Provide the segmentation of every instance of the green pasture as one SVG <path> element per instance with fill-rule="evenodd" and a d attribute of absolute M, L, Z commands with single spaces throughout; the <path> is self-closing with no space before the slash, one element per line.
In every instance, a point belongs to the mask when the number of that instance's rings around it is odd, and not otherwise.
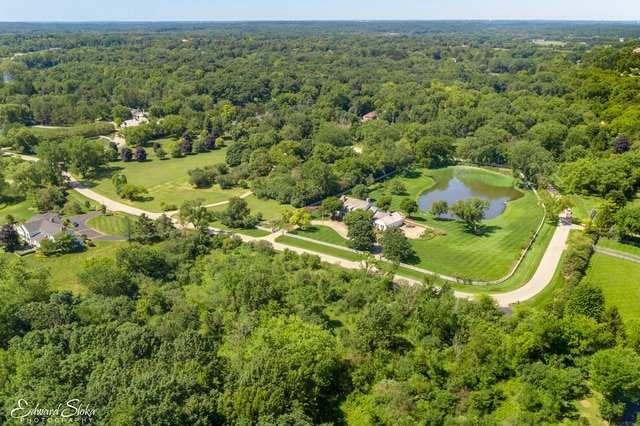
<path fill-rule="evenodd" d="M 12 215 L 16 221 L 20 222 L 24 222 L 34 216 L 37 212 L 34 208 L 30 207 L 28 201 L 20 201 L 22 202 L 10 203 L 0 203 L 0 224 L 4 224 L 7 223 L 6 218 L 7 215 Z"/>
<path fill-rule="evenodd" d="M 107 215 L 101 214 L 88 220 L 86 223 L 89 227 L 93 228 L 104 234 L 114 236 L 127 236 L 127 226 L 126 222 L 128 218 L 132 224 L 137 218 L 136 216 L 122 212 L 114 212 Z"/>
<path fill-rule="evenodd" d="M 343 250 L 315 243 L 302 240 L 288 236 L 280 236 L 275 239 L 275 242 L 287 245 L 289 246 L 301 248 L 310 251 L 325 254 L 347 260 L 356 262 L 361 260 L 362 255 L 347 250 Z"/>
<path fill-rule="evenodd" d="M 627 322 L 632 319 L 640 319 L 640 281 L 638 278 L 640 275 L 640 264 L 598 253 L 594 253 L 591 259 L 589 267 L 587 271 L 586 279 L 602 287 L 605 297 L 605 302 L 607 306 L 615 305 L 619 310 L 623 318 Z"/>
<path fill-rule="evenodd" d="M 281 204 L 275 200 L 265 199 L 260 199 L 253 195 L 244 198 L 252 214 L 262 213 L 263 220 L 267 220 L 278 217 L 284 210 L 294 210 L 292 206 L 288 204 Z M 223 204 L 218 206 L 210 207 L 209 210 L 216 212 L 227 210 L 227 204 Z M 244 190 L 245 193 L 247 190 Z"/>
<path fill-rule="evenodd" d="M 50 270 L 50 290 L 54 291 L 69 290 L 75 293 L 82 293 L 86 292 L 86 287 L 77 280 L 77 272 L 81 270 L 83 261 L 90 258 L 109 257 L 114 257 L 117 247 L 125 242 L 103 241 L 95 241 L 95 247 L 87 248 L 82 251 L 64 255 L 47 258 L 39 258 L 32 254 L 23 256 L 20 258 L 30 266 L 37 268 L 44 267 Z M 17 255 L 6 253 L 0 253 L 0 258 L 12 259 L 16 259 Z"/>
<path fill-rule="evenodd" d="M 197 198 L 203 198 L 206 205 L 224 201 L 247 192 L 247 189 L 237 187 L 227 190 L 223 190 L 217 184 L 205 189 L 196 189 L 188 183 L 187 171 L 191 169 L 225 161 L 226 148 L 179 158 L 171 158 L 159 161 L 154 155 L 152 150 L 148 148 L 148 161 L 140 163 L 135 161 L 127 162 L 112 162 L 98 173 L 81 180 L 84 185 L 96 192 L 111 199 L 149 211 L 160 212 L 160 202 L 174 204 L 179 207 L 186 200 Z M 118 171 L 126 176 L 128 183 L 144 186 L 150 193 L 145 195 L 143 200 L 130 201 L 121 199 L 116 193 L 111 180 L 112 175 Z"/>
<path fill-rule="evenodd" d="M 521 198 L 508 202 L 504 213 L 493 219 L 482 222 L 480 235 L 469 232 L 464 224 L 460 221 L 436 219 L 428 213 L 420 210 L 412 215 L 412 219 L 421 224 L 444 231 L 446 235 L 427 240 L 411 240 L 412 244 L 420 260 L 415 266 L 442 274 L 458 278 L 487 281 L 497 279 L 506 275 L 539 225 L 543 214 L 543 210 L 532 191 L 525 191 Z M 430 170 L 420 169 L 409 173 L 406 177 L 400 177 L 406 188 L 406 195 L 393 195 L 392 210 L 398 209 L 402 199 L 407 197 L 417 201 L 421 194 L 445 174 L 446 169 Z M 514 179 L 497 173 L 477 168 L 467 168 L 474 178 L 495 186 L 512 186 Z M 386 194 L 382 187 L 371 193 L 372 200 Z"/>
<path fill-rule="evenodd" d="M 341 246 L 346 247 L 346 241 L 343 237 L 330 227 L 319 225 L 314 225 L 309 229 L 305 231 L 298 229 L 291 231 L 292 234 L 299 235 L 308 238 L 324 242 Z"/>
<path fill-rule="evenodd" d="M 613 240 L 608 240 L 600 237 L 596 245 L 601 248 L 610 250 L 624 254 L 635 256 L 640 258 L 640 247 L 629 244 L 626 244 L 619 241 Z"/>

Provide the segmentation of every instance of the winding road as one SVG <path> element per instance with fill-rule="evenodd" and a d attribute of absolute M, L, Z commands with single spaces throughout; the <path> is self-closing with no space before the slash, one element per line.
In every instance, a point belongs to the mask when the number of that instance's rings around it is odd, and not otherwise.
<path fill-rule="evenodd" d="M 562 253 L 566 248 L 566 243 L 569 233 L 573 229 L 582 229 L 578 226 L 561 222 L 557 227 L 538 267 L 532 278 L 523 286 L 511 292 L 490 294 L 498 303 L 502 307 L 507 307 L 511 304 L 521 302 L 532 298 L 544 289 L 550 282 L 558 266 Z M 64 173 L 70 187 L 88 198 L 105 205 L 107 209 L 114 211 L 120 211 L 136 215 L 144 214 L 153 219 L 158 218 L 163 213 L 155 213 L 147 211 L 115 201 L 96 193 L 79 182 L 70 174 Z M 299 253 L 305 252 L 319 256 L 323 261 L 340 265 L 347 268 L 358 269 L 362 268 L 362 263 L 350 261 L 332 256 L 282 244 L 275 242 L 276 232 L 264 237 L 253 237 L 241 234 L 237 234 L 244 241 L 250 241 L 265 240 L 271 242 L 275 250 L 282 251 L 286 249 Z M 475 294 L 455 291 L 455 296 L 463 298 L 473 298 Z M 20 157 L 29 161 L 38 161 L 38 158 L 24 155 L 8 154 Z M 420 284 L 419 281 L 397 276 L 397 280 L 402 280 L 412 284 Z M 243 198 L 249 196 L 252 192 L 248 192 L 242 195 Z M 224 232 L 214 228 L 209 228 L 215 232 Z M 169 217 L 177 212 L 166 212 Z M 222 202 L 214 205 L 226 204 Z"/>

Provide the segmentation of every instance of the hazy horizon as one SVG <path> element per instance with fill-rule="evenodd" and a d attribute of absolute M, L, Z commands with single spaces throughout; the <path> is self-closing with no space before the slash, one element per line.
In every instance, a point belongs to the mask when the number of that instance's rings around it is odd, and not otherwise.
<path fill-rule="evenodd" d="M 585 0 L 578 5 L 566 0 L 541 0 L 524 4 L 517 4 L 510 0 L 489 0 L 482 2 L 471 0 L 452 0 L 447 2 L 423 0 L 408 0 L 392 3 L 380 0 L 356 1 L 326 0 L 321 3 L 303 3 L 290 0 L 279 0 L 268 2 L 253 0 L 238 0 L 232 3 L 213 2 L 202 0 L 186 0 L 179 2 L 164 0 L 131 2 L 123 0 L 113 0 L 105 7 L 78 0 L 61 0 L 55 3 L 48 0 L 24 0 L 3 5 L 0 22 L 49 23 L 94 22 L 227 22 L 302 21 L 525 21 L 584 21 L 607 22 L 631 22 L 640 20 L 640 2 L 633 4 L 623 0 Z"/>

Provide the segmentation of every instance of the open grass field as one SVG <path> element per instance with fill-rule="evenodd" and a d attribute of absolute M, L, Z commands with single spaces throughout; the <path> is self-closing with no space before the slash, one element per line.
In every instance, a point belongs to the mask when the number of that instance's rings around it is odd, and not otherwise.
<path fill-rule="evenodd" d="M 252 229 L 246 229 L 230 228 L 224 225 L 219 222 L 210 222 L 210 226 L 214 228 L 232 232 L 258 238 L 266 236 L 271 234 L 269 232 L 259 229 L 254 228 Z"/>
<path fill-rule="evenodd" d="M 420 260 L 416 266 L 442 274 L 459 278 L 478 280 L 495 280 L 506 275 L 539 225 L 543 215 L 543 211 L 532 191 L 525 191 L 521 198 L 508 202 L 504 213 L 494 219 L 482 221 L 482 235 L 477 235 L 469 232 L 463 223 L 458 221 L 434 219 L 429 213 L 421 210 L 411 216 L 418 223 L 444 231 L 448 235 L 436 237 L 430 240 L 411 240 L 412 244 Z M 393 196 L 391 210 L 398 209 L 402 199 L 407 197 L 415 200 L 439 178 L 444 174 L 446 169 L 434 170 L 417 169 L 401 179 L 406 188 L 406 194 Z M 467 168 L 474 174 L 474 178 L 495 186 L 513 186 L 513 179 L 505 175 L 476 168 Z M 380 188 L 370 194 L 372 199 L 378 198 L 384 194 L 384 188 Z"/>
<path fill-rule="evenodd" d="M 247 203 L 252 215 L 258 212 L 262 212 L 263 220 L 268 220 L 277 217 L 285 210 L 294 210 L 292 206 L 288 204 L 281 204 L 275 200 L 265 199 L 258 199 L 255 195 L 251 195 L 243 199 L 247 202 Z M 227 210 L 227 204 L 222 205 L 209 208 L 209 210 L 216 212 Z M 244 190 L 245 193 L 248 190 Z"/>
<path fill-rule="evenodd" d="M 310 242 L 287 236 L 280 236 L 275 239 L 276 242 L 291 246 L 305 249 L 311 251 L 325 254 L 351 261 L 359 261 L 362 256 L 356 253 L 326 246 Z"/>
<path fill-rule="evenodd" d="M 137 219 L 136 216 L 121 212 L 115 212 L 106 216 L 102 214 L 88 220 L 87 225 L 99 231 L 104 234 L 114 236 L 127 236 L 126 223 L 127 218 L 133 222 Z"/>
<path fill-rule="evenodd" d="M 23 201 L 16 203 L 0 203 L 0 225 L 7 223 L 6 218 L 7 215 L 12 215 L 16 221 L 20 222 L 24 222 L 34 216 L 37 212 L 36 210 L 30 207 L 28 201 Z"/>
<path fill-rule="evenodd" d="M 605 296 L 605 302 L 606 306 L 616 305 L 620 312 L 625 321 L 636 319 L 640 320 L 640 281 L 638 278 L 640 275 L 640 264 L 597 253 L 593 253 L 586 276 L 586 279 L 601 286 Z"/>
<path fill-rule="evenodd" d="M 300 235 L 300 236 L 313 239 L 324 242 L 341 246 L 346 247 L 346 239 L 345 239 L 330 227 L 319 225 L 313 225 L 310 229 L 305 231 L 298 229 L 291 231 L 292 234 Z"/>
<path fill-rule="evenodd" d="M 135 161 L 127 162 L 114 162 L 97 174 L 81 181 L 85 186 L 104 196 L 148 211 L 159 212 L 161 202 L 170 203 L 179 206 L 188 199 L 203 198 L 206 205 L 223 201 L 248 191 L 238 187 L 223 191 L 217 184 L 205 189 L 196 189 L 188 183 L 187 171 L 191 169 L 225 161 L 226 148 L 215 151 L 182 157 L 163 160 L 156 159 L 151 149 L 147 149 L 149 161 L 141 163 Z M 149 193 L 143 201 L 127 201 L 119 198 L 111 181 L 111 176 L 116 172 L 124 173 L 129 183 L 141 185 L 148 189 Z"/>
<path fill-rule="evenodd" d="M 69 290 L 75 293 L 84 293 L 87 289 L 82 283 L 78 282 L 76 275 L 81 268 L 84 261 L 89 258 L 108 257 L 113 257 L 119 245 L 127 243 L 123 242 L 102 241 L 95 241 L 95 247 L 87 249 L 83 251 L 62 256 L 56 256 L 49 258 L 37 258 L 33 253 L 20 258 L 29 265 L 33 267 L 44 267 L 50 269 L 50 290 L 54 291 Z M 9 260 L 18 258 L 14 254 L 4 253 L 0 253 L 0 258 L 4 258 Z"/>
<path fill-rule="evenodd" d="M 625 244 L 615 240 L 609 240 L 602 238 L 600 238 L 597 243 L 597 246 L 606 249 L 612 250 L 623 254 L 627 254 L 635 256 L 640 257 L 640 247 L 629 244 Z"/>

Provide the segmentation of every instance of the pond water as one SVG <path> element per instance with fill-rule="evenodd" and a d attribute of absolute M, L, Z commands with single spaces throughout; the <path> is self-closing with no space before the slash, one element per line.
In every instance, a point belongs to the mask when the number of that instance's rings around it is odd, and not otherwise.
<path fill-rule="evenodd" d="M 489 209 L 485 215 L 485 219 L 492 219 L 503 213 L 506 207 L 506 202 L 522 197 L 523 193 L 510 186 L 501 186 L 492 182 L 491 175 L 487 172 L 466 168 L 457 168 L 440 171 L 434 178 L 436 183 L 421 195 L 418 201 L 419 207 L 426 212 L 430 211 L 433 201 L 444 200 L 450 205 L 461 199 L 476 197 L 490 201 Z M 450 214 L 440 216 L 444 218 L 453 218 Z"/>

